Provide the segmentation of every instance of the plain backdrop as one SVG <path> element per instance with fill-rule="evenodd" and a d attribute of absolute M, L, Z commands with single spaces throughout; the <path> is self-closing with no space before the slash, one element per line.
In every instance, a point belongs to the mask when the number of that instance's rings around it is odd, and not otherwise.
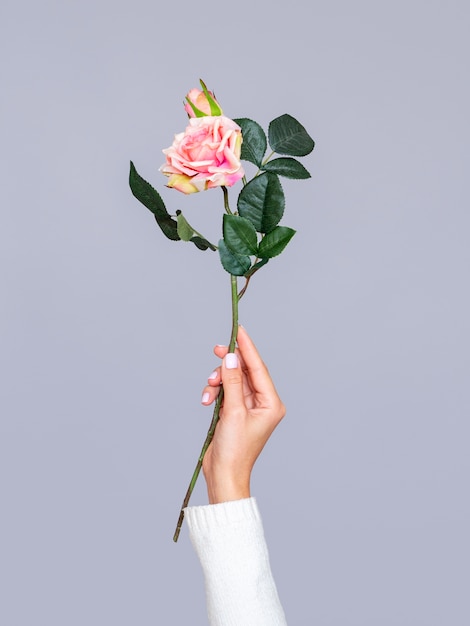
<path fill-rule="evenodd" d="M 102 0 L 60 1 L 3 0 L 0 10 L 0 205 L 1 406 L 0 425 L 0 619 L 1 626 L 176 626 L 207 623 L 202 575 L 184 526 L 178 545 L 171 540 L 180 505 L 212 413 L 200 404 L 201 389 L 216 363 L 213 344 L 227 342 L 230 329 L 230 282 L 215 253 L 198 251 L 192 244 L 168 241 L 128 189 L 129 160 L 160 191 L 171 213 L 179 208 L 208 237 L 219 238 L 223 194 L 216 190 L 189 197 L 164 187 L 161 152 L 187 124 L 182 105 L 186 92 L 204 78 L 230 117 L 252 117 L 266 129 L 270 120 L 286 112 L 301 120 L 317 143 L 314 152 L 302 161 L 312 174 L 310 181 L 283 181 L 287 202 L 283 223 L 299 231 L 284 253 L 256 275 L 240 307 L 240 317 L 267 363 L 289 412 L 257 463 L 252 489 L 262 512 L 274 574 L 290 626 L 466 626 L 470 623 L 469 386 L 469 196 L 470 92 L 468 80 L 470 9 L 465 0 L 321 1 L 211 3 Z M 192 499 L 193 505 L 207 502 L 202 478 Z"/>

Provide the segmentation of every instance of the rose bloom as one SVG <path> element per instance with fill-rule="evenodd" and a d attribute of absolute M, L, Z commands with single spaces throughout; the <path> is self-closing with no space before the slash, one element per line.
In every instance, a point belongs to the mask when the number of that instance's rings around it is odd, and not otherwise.
<path fill-rule="evenodd" d="M 197 109 L 209 116 L 211 115 L 210 105 L 204 92 L 196 88 L 192 88 L 189 92 L 186 97 L 194 104 Z M 190 118 L 195 117 L 194 111 L 187 101 L 184 106 L 186 112 Z M 209 92 L 211 96 L 215 99 L 213 93 Z M 222 110 L 219 103 L 217 101 L 218 106 Z"/>
<path fill-rule="evenodd" d="M 172 146 L 162 151 L 166 156 L 166 163 L 160 167 L 160 171 L 169 177 L 167 186 L 172 187 L 186 194 L 194 193 L 219 186 L 232 186 L 245 175 L 240 160 L 242 138 L 240 127 L 232 120 L 223 116 L 205 116 L 190 119 L 189 124 L 184 132 L 176 135 Z"/>

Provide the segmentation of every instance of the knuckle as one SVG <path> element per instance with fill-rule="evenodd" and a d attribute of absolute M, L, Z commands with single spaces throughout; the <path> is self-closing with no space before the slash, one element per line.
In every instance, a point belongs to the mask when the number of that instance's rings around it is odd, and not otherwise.
<path fill-rule="evenodd" d="M 246 414 L 245 410 L 241 407 L 237 406 L 231 407 L 230 414 L 231 419 L 236 420 L 234 421 L 240 422 L 244 418 Z"/>
<path fill-rule="evenodd" d="M 238 372 L 234 372 L 232 373 L 227 373 L 224 377 L 224 383 L 230 385 L 241 385 L 242 383 L 242 377 Z"/>
<path fill-rule="evenodd" d="M 286 413 L 286 407 L 283 402 L 279 400 L 279 402 L 277 408 L 277 412 L 278 420 L 280 421 L 285 417 Z"/>

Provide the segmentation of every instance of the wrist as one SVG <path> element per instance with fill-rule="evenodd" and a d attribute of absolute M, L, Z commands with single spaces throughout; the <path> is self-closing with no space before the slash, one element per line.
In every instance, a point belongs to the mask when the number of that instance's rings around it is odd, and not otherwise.
<path fill-rule="evenodd" d="M 239 500 L 251 497 L 249 480 L 243 480 L 220 476 L 218 477 L 210 477 L 206 476 L 207 489 L 209 502 L 211 504 L 218 504 L 224 502 Z"/>

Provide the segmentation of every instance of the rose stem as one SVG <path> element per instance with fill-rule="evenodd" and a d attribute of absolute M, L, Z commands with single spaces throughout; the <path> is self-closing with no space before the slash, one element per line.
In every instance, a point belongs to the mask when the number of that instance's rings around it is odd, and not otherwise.
<path fill-rule="evenodd" d="M 188 505 L 192 493 L 200 472 L 205 454 L 213 438 L 219 418 L 219 413 L 223 398 L 223 387 L 221 387 L 219 393 L 214 409 L 211 423 L 194 471 L 187 491 L 184 499 L 181 508 L 175 532 L 172 540 L 177 543 L 184 517 L 184 510 Z M 232 329 L 228 352 L 234 352 L 235 348 L 238 329 L 238 303 L 239 299 L 238 294 L 237 277 L 231 274 L 232 323 Z"/>
<path fill-rule="evenodd" d="M 230 209 L 229 204 L 228 191 L 226 187 L 222 185 L 222 189 L 224 198 L 224 208 L 227 214 L 233 215 L 232 211 Z"/>

